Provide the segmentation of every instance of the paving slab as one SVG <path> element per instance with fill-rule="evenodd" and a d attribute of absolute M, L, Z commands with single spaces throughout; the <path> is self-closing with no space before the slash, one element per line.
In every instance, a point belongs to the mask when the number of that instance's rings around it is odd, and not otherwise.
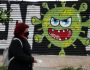
<path fill-rule="evenodd" d="M 64 57 L 57 55 L 41 55 L 33 54 L 34 58 L 42 61 L 43 62 L 38 63 L 40 62 L 36 63 L 34 63 L 34 70 L 59 70 L 61 68 L 69 66 L 76 67 L 80 67 L 81 66 L 85 69 L 90 70 L 90 56 L 62 56 Z M 2 66 L 3 62 L 3 57 L 4 56 L 0 55 L 0 66 Z"/>
<path fill-rule="evenodd" d="M 90 56 L 62 56 L 64 57 L 57 55 L 34 55 L 35 59 L 39 59 L 42 60 L 42 63 L 35 63 L 34 66 L 37 67 L 52 67 L 50 68 L 55 67 L 53 68 L 57 67 L 55 68 L 60 68 L 69 66 L 76 67 L 76 68 L 81 66 L 86 69 L 90 70 Z"/>
<path fill-rule="evenodd" d="M 51 67 L 34 67 L 33 70 L 59 70 L 59 69 Z"/>

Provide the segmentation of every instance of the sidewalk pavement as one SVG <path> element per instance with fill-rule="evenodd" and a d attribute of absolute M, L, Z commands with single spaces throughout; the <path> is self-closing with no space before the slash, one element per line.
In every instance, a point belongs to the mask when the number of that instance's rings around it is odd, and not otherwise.
<path fill-rule="evenodd" d="M 59 70 L 59 69 L 51 67 L 34 67 L 33 70 Z"/>
<path fill-rule="evenodd" d="M 42 63 L 36 63 L 35 62 L 34 67 L 40 67 L 41 70 L 45 70 L 43 69 L 48 70 L 60 70 L 60 68 L 67 67 L 67 66 L 71 66 L 77 68 L 81 66 L 85 69 L 90 70 L 90 56 L 64 56 L 62 57 L 58 55 L 34 55 L 35 59 L 39 59 L 42 60 Z M 38 70 L 38 69 L 39 68 L 35 69 Z"/>
<path fill-rule="evenodd" d="M 34 63 L 34 70 L 60 70 L 60 68 L 69 66 L 78 67 L 82 66 L 84 69 L 90 70 L 90 56 L 64 56 L 62 57 L 58 55 L 34 55 L 36 54 L 32 55 L 36 58 L 34 59 L 42 60 L 42 62 L 40 63 Z M 2 66 L 3 60 L 2 54 L 0 57 L 0 66 Z"/>

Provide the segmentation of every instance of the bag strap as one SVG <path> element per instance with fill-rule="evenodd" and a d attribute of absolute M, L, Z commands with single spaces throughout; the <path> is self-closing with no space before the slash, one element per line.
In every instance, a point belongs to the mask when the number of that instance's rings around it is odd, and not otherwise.
<path fill-rule="evenodd" d="M 20 39 L 18 38 L 13 38 L 13 40 L 18 40 L 21 44 L 21 45 L 23 49 L 23 45 Z M 9 64 L 14 58 L 13 56 L 9 61 Z"/>
<path fill-rule="evenodd" d="M 18 40 L 21 44 L 22 48 L 23 46 L 23 45 L 20 39 L 18 38 L 13 38 L 13 40 Z"/>

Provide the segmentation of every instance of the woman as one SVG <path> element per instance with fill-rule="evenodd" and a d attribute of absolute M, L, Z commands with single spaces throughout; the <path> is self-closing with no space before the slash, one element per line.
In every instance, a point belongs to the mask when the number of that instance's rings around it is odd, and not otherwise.
<path fill-rule="evenodd" d="M 14 36 L 11 42 L 9 49 L 9 58 L 10 60 L 13 56 L 14 57 L 10 62 L 8 68 L 8 70 L 33 70 L 33 63 L 37 61 L 33 59 L 35 58 L 33 57 L 32 57 L 31 53 L 31 49 L 29 44 L 27 40 L 28 39 L 29 31 L 28 30 L 29 26 L 24 23 L 20 23 L 16 22 L 16 26 L 14 32 Z M 16 38 L 18 39 L 15 39 Z"/>

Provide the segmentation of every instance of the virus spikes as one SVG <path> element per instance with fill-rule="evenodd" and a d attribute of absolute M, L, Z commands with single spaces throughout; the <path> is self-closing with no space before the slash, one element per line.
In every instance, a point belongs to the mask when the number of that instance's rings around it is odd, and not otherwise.
<path fill-rule="evenodd" d="M 46 15 L 41 13 L 42 17 L 43 16 Z"/>
<path fill-rule="evenodd" d="M 0 7 L 0 11 L 2 11 L 4 9 Z"/>
<path fill-rule="evenodd" d="M 38 18 L 34 16 L 31 18 L 31 21 L 34 26 L 35 25 L 40 24 L 42 21 Z"/>
<path fill-rule="evenodd" d="M 54 5 L 55 9 L 57 6 L 55 3 Z"/>
<path fill-rule="evenodd" d="M 80 5 L 79 12 L 81 12 L 86 11 L 88 7 L 87 3 L 83 3 Z"/>
<path fill-rule="evenodd" d="M 66 3 L 67 2 L 63 1 L 61 3 L 63 8 L 64 6 L 65 8 Z"/>
<path fill-rule="evenodd" d="M 48 4 L 45 2 L 42 4 L 42 7 L 47 9 L 48 11 L 49 9 Z"/>
<path fill-rule="evenodd" d="M 73 4 L 72 7 L 73 8 L 77 5 L 75 4 Z"/>
<path fill-rule="evenodd" d="M 11 11 L 10 9 L 10 11 L 6 11 L 7 13 L 7 14 L 13 11 Z"/>

